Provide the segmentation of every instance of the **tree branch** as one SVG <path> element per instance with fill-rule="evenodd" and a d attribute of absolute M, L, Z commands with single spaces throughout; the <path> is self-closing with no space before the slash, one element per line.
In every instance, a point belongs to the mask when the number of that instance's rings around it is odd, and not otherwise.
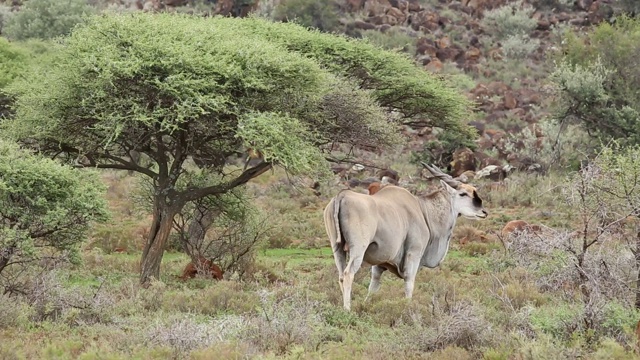
<path fill-rule="evenodd" d="M 182 206 L 188 202 L 212 195 L 225 193 L 232 189 L 245 183 L 271 169 L 273 165 L 268 162 L 262 162 L 255 166 L 246 170 L 233 180 L 229 182 L 201 188 L 189 188 L 183 191 L 177 193 L 175 205 L 179 207 Z"/>

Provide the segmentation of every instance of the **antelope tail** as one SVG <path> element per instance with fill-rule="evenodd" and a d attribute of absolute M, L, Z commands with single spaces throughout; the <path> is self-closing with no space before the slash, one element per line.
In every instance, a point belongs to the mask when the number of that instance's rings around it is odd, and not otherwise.
<path fill-rule="evenodd" d="M 340 204 L 344 196 L 344 192 L 341 192 L 335 197 L 334 202 L 334 210 L 333 214 L 334 218 L 334 222 L 336 230 L 336 244 L 340 244 L 341 242 L 341 233 L 339 219 Z"/>

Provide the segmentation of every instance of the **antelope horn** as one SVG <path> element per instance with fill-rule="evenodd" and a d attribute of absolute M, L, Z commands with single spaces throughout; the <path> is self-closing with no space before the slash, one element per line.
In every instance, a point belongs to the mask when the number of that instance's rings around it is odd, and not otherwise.
<path fill-rule="evenodd" d="M 430 172 L 431 172 L 433 176 L 442 180 L 450 186 L 456 189 L 461 185 L 461 182 L 452 178 L 451 176 L 442 172 L 439 168 L 434 165 L 429 165 L 423 162 L 420 163 Z"/>

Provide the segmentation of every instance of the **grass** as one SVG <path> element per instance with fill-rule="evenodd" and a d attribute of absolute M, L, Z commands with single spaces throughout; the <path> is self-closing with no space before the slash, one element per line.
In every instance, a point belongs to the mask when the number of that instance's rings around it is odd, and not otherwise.
<path fill-rule="evenodd" d="M 258 252 L 252 275 L 244 281 L 213 281 L 202 277 L 185 282 L 177 278 L 190 258 L 179 252 L 165 252 L 159 280 L 146 289 L 138 287 L 138 267 L 141 250 L 136 246 L 121 254 L 90 243 L 82 250 L 83 264 L 61 267 L 42 279 L 38 296 L 0 298 L 0 356 L 8 358 L 118 358 L 151 359 L 321 358 L 326 359 L 359 358 L 383 359 L 391 357 L 444 359 L 565 358 L 599 359 L 602 354 L 579 327 L 572 333 L 572 326 L 581 324 L 580 292 L 540 285 L 539 279 L 553 279 L 554 259 L 522 264 L 505 252 L 495 235 L 508 220 L 521 219 L 561 229 L 575 227 L 569 211 L 561 205 L 557 184 L 563 183 L 563 175 L 536 176 L 514 175 L 506 188 L 482 192 L 490 217 L 481 223 L 460 218 L 446 259 L 437 269 L 420 269 L 412 301 L 404 300 L 404 281 L 385 272 L 380 291 L 365 302 L 370 276 L 369 266 L 364 264 L 356 276 L 352 294 L 352 313 L 343 311 L 337 271 L 322 222 L 322 209 L 332 194 L 332 188 L 323 185 L 321 196 L 311 195 L 306 187 L 291 188 L 285 174 L 275 171 L 249 185 L 256 202 L 270 213 L 277 230 Z M 640 314 L 630 313 L 624 302 L 609 302 L 599 316 L 599 344 L 615 353 L 633 359 L 633 328 Z M 129 207 L 119 192 L 128 190 L 128 177 L 107 177 L 113 189 L 109 199 L 116 216 L 113 222 L 136 228 L 145 226 L 145 217 L 125 224 Z M 405 176 L 416 171 L 393 152 L 384 158 Z M 137 236 L 135 231 L 103 230 L 103 239 L 116 233 L 120 242 Z M 289 239 L 278 245 L 276 237 Z M 631 321 L 622 314 L 633 314 Z"/>

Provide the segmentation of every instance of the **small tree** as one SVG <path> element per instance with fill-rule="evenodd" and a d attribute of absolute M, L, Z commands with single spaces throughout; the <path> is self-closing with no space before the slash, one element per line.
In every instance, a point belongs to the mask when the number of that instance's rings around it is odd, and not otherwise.
<path fill-rule="evenodd" d="M 468 103 L 461 95 L 414 65 L 408 57 L 380 49 L 367 43 L 307 30 L 295 24 L 273 23 L 262 19 L 204 18 L 182 15 L 137 13 L 96 17 L 73 32 L 55 59 L 11 88 L 17 96 L 15 119 L 4 124 L 5 130 L 16 138 L 36 143 L 44 151 L 68 156 L 81 166 L 130 170 L 149 177 L 153 186 L 153 221 L 141 260 L 141 282 L 146 285 L 152 276 L 158 279 L 161 259 L 176 215 L 190 202 L 206 197 L 225 194 L 278 164 L 289 171 L 313 175 L 326 168 L 325 153 L 336 143 L 375 148 L 398 142 L 397 119 L 415 124 L 430 124 L 469 136 L 472 132 L 460 120 L 466 113 Z M 217 175 L 212 182 L 176 187 L 188 163 Z M 229 160 L 245 153 L 249 146 L 263 154 L 258 164 L 243 171 L 229 165 Z M 134 154 L 144 154 L 145 162 L 139 162 Z"/>
<path fill-rule="evenodd" d="M 640 55 L 640 20 L 620 16 L 614 25 L 604 22 L 583 38 L 570 33 L 565 41 L 563 50 L 564 56 L 550 79 L 558 86 L 559 93 L 556 117 L 561 124 L 579 123 L 593 136 L 598 137 L 606 143 L 611 139 L 617 139 L 622 144 L 637 144 L 640 140 L 640 71 L 636 61 Z"/>
<path fill-rule="evenodd" d="M 600 168 L 605 175 L 596 184 L 599 192 L 603 193 L 604 198 L 615 218 L 620 218 L 618 226 L 623 228 L 623 239 L 634 256 L 636 269 L 635 300 L 635 308 L 640 310 L 640 233 L 637 220 L 640 216 L 640 146 L 636 145 L 625 149 L 616 144 L 605 148 L 595 160 L 595 164 Z M 631 217 L 637 221 L 629 221 Z"/>
<path fill-rule="evenodd" d="M 106 203 L 103 196 L 106 189 L 94 172 L 75 170 L 69 166 L 61 165 L 55 161 L 37 156 L 5 141 L 0 141 L 0 279 L 4 279 L 7 270 L 14 265 L 25 265 L 44 258 L 57 259 L 78 260 L 78 245 L 85 239 L 90 222 L 106 220 Z"/>

